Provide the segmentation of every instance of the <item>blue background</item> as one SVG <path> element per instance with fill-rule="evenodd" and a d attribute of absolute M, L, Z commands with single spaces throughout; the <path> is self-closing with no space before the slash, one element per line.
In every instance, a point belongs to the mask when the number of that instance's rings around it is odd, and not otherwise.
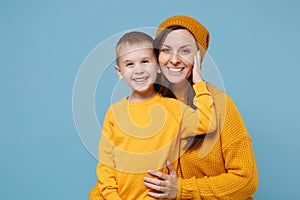
<path fill-rule="evenodd" d="M 19 1 L 0 0 L 0 114 L 1 130 L 0 149 L 0 199 L 87 199 L 88 192 L 94 185 L 96 181 L 95 169 L 97 161 L 89 153 L 79 139 L 73 119 L 72 110 L 72 91 L 76 75 L 84 59 L 94 47 L 114 34 L 131 29 L 142 27 L 155 27 L 163 20 L 173 15 L 183 14 L 191 16 L 201 21 L 209 30 L 211 34 L 210 54 L 217 65 L 224 81 L 226 92 L 233 98 L 241 113 L 252 138 L 259 171 L 259 188 L 255 195 L 255 199 L 300 199 L 299 186 L 300 153 L 299 108 L 300 95 L 299 90 L 299 70 L 300 0 L 276 0 L 272 1 L 248 0 L 207 1 L 197 0 L 182 1 L 178 0 L 168 1 L 122 1 L 70 0 L 54 1 L 36 0 Z M 110 102 L 103 102 L 103 106 L 107 106 Z"/>

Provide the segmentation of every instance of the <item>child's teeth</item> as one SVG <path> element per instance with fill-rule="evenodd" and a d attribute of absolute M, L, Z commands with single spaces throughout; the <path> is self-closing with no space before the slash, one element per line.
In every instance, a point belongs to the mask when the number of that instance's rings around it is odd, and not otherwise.
<path fill-rule="evenodd" d="M 140 82 L 146 80 L 146 77 L 142 77 L 144 78 L 135 78 L 135 81 Z"/>

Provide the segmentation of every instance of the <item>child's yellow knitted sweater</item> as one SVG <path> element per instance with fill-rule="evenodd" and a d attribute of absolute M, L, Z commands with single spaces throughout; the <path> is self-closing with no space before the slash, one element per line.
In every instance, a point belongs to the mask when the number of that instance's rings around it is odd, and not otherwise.
<path fill-rule="evenodd" d="M 157 94 L 151 99 L 141 102 L 130 102 L 125 98 L 114 104 L 108 110 L 103 125 L 102 134 L 99 146 L 99 157 L 97 169 L 97 174 L 99 182 L 99 187 L 104 199 L 129 199 L 135 200 L 154 199 L 147 195 L 148 189 L 144 186 L 143 177 L 148 175 L 147 170 L 152 169 L 167 172 L 164 168 L 166 161 L 169 160 L 177 169 L 177 161 L 179 154 L 180 139 L 210 132 L 216 130 L 216 123 L 213 105 L 212 98 L 207 89 L 205 82 L 201 82 L 194 85 L 194 89 L 196 93 L 195 101 L 199 109 L 195 110 L 175 99 L 167 98 L 161 96 Z"/>

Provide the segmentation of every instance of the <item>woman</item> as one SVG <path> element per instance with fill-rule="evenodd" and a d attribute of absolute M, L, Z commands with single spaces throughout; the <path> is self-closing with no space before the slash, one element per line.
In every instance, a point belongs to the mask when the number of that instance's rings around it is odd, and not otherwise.
<path fill-rule="evenodd" d="M 208 88 L 213 97 L 218 120 L 218 128 L 214 133 L 210 133 L 203 136 L 187 139 L 182 141 L 182 151 L 185 151 L 179 159 L 178 164 L 178 170 L 169 165 L 169 174 L 164 174 L 151 170 L 148 172 L 153 177 L 144 177 L 145 186 L 152 190 L 147 194 L 153 198 L 178 199 L 251 199 L 258 186 L 258 174 L 250 136 L 249 135 L 239 112 L 231 98 L 223 92 L 207 83 Z M 193 18 L 185 16 L 174 16 L 164 21 L 159 27 L 154 44 L 157 51 L 158 60 L 161 67 L 162 75 L 158 81 L 165 86 L 157 89 L 166 96 L 173 97 L 178 99 L 193 107 L 193 98 L 195 94 L 191 86 L 195 77 L 201 76 L 200 68 L 197 70 L 193 69 L 193 64 L 201 63 L 208 47 L 210 38 L 209 33 L 205 27 Z M 195 60 L 194 55 L 200 50 Z"/>

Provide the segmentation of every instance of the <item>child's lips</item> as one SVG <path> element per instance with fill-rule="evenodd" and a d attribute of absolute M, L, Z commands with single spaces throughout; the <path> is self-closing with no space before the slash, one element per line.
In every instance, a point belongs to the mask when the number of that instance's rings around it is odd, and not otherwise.
<path fill-rule="evenodd" d="M 147 81 L 149 77 L 147 76 L 145 77 L 139 77 L 133 78 L 133 82 L 134 81 L 138 83 L 141 83 L 146 81 L 146 79 Z"/>

